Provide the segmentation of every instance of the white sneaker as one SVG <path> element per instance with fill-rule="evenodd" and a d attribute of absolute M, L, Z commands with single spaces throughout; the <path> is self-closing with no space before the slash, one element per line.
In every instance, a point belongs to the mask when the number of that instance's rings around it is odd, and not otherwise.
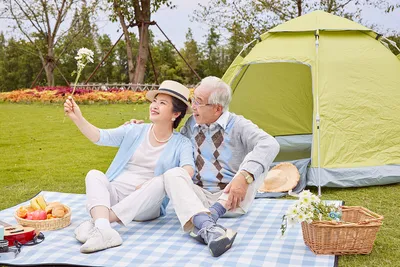
<path fill-rule="evenodd" d="M 118 246 L 122 244 L 122 239 L 118 232 L 112 228 L 102 229 L 100 229 L 96 227 L 95 227 L 89 232 L 89 237 L 85 243 L 81 246 L 80 251 L 80 252 L 85 253 L 90 253 L 102 250 L 109 248 Z"/>
<path fill-rule="evenodd" d="M 74 231 L 75 238 L 80 242 L 83 243 L 85 243 L 89 237 L 89 232 L 95 227 L 93 219 L 91 219 L 81 223 Z"/>

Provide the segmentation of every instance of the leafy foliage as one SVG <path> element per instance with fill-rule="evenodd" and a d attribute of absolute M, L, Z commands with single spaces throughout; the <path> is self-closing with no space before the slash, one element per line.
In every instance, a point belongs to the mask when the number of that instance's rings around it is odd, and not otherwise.
<path fill-rule="evenodd" d="M 30 39 L 25 38 L 20 40 L 9 38 L 0 32 L 0 91 L 6 91 L 30 87 L 36 76 L 45 64 L 43 60 L 49 56 L 56 60 L 52 72 L 54 76 L 54 85 L 68 85 L 73 82 L 73 78 L 69 75 L 76 67 L 75 55 L 80 47 L 86 47 L 94 51 L 95 64 L 90 64 L 82 71 L 81 82 L 87 81 L 97 66 L 107 54 L 107 59 L 103 62 L 95 75 L 91 77 L 90 82 L 99 83 L 128 83 L 132 81 L 129 75 L 135 75 L 136 60 L 139 56 L 139 36 L 129 31 L 129 46 L 124 36 L 110 53 L 109 51 L 114 44 L 107 33 L 99 36 L 97 26 L 91 20 L 95 7 L 82 5 L 75 1 L 73 6 L 78 8 L 69 11 L 71 18 L 65 25 L 66 30 L 58 35 L 51 55 L 47 55 L 48 45 L 44 34 L 38 31 L 33 31 L 28 34 Z M 256 0 L 248 2 L 244 1 L 222 0 L 210 0 L 207 5 L 200 6 L 194 15 L 195 19 L 207 25 L 209 30 L 203 41 L 195 39 L 190 28 L 186 33 L 186 40 L 183 46 L 179 51 L 194 70 L 201 77 L 212 75 L 221 77 L 228 67 L 245 45 L 255 39 L 258 34 L 283 21 L 298 15 L 300 8 L 293 3 L 300 3 L 301 13 L 306 13 L 316 8 L 322 8 L 336 14 L 358 20 L 356 10 L 371 6 L 390 12 L 397 9 L 398 5 L 389 5 L 390 1 L 385 0 L 373 1 L 364 0 L 357 2 L 356 9 L 351 9 L 344 0 L 316 1 L 309 0 L 291 1 L 268 1 Z M 174 49 L 169 42 L 163 40 L 155 40 L 150 27 L 148 41 L 154 66 L 154 70 L 150 61 L 146 61 L 143 83 L 155 83 L 167 79 L 173 79 L 189 85 L 195 85 L 200 81 Z M 114 2 L 120 5 L 121 12 L 126 16 L 125 21 L 135 20 L 132 3 L 137 1 L 108 0 L 108 9 L 112 9 Z M 162 6 L 173 7 L 173 1 L 150 1 L 151 7 L 151 13 Z M 35 85 L 48 85 L 48 77 L 43 72 Z M 399 33 L 391 32 L 388 36 L 400 46 Z M 399 53 L 394 46 L 388 45 L 395 55 Z M 41 4 L 36 0 L 29 0 L 29 3 Z M 247 49 L 241 53 L 244 55 L 251 50 Z M 93 0 L 93 4 L 99 0 Z M 112 14 L 117 15 L 113 10 Z"/>
<path fill-rule="evenodd" d="M 258 0 L 248 1 L 226 0 L 209 0 L 207 5 L 199 4 L 199 8 L 194 12 L 193 19 L 199 22 L 206 23 L 210 27 L 223 31 L 232 28 L 233 24 L 237 23 L 247 28 L 251 28 L 259 35 L 277 25 L 286 21 L 308 13 L 314 10 L 321 10 L 350 19 L 358 22 L 362 22 L 361 12 L 365 8 L 376 8 L 388 13 L 396 10 L 400 8 L 400 4 L 390 0 L 360 0 L 356 1 L 342 0 L 324 0 L 320 1 L 314 0 Z"/>
<path fill-rule="evenodd" d="M 49 85 L 54 85 L 54 70 L 56 69 L 59 55 L 55 53 L 56 48 L 59 47 L 60 40 L 66 33 L 71 33 L 80 21 L 80 17 L 75 15 L 72 20 L 71 27 L 63 31 L 62 27 L 68 19 L 72 10 L 76 8 L 80 10 L 80 15 L 88 14 L 96 5 L 98 1 L 93 1 L 93 8 L 88 8 L 85 1 L 80 4 L 81 1 L 71 0 L 49 1 L 51 0 L 15 0 L 11 1 L 3 1 L 5 7 L 3 13 L 11 17 L 15 24 L 15 30 L 19 31 L 30 43 L 32 50 L 29 52 L 35 54 L 39 57 L 46 75 L 46 80 Z"/>

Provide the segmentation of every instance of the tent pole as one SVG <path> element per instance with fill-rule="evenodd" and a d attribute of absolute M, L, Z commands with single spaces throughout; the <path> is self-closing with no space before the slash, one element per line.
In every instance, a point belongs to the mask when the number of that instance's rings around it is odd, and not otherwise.
<path fill-rule="evenodd" d="M 316 57 L 316 75 L 315 79 L 316 83 L 316 92 L 315 90 L 316 96 L 316 116 L 317 138 L 317 154 L 318 154 L 317 158 L 318 174 L 317 172 L 318 180 L 318 194 L 319 198 L 322 195 L 321 190 L 321 170 L 320 161 L 321 163 L 320 156 L 320 124 L 319 103 L 319 79 L 318 81 L 319 71 L 319 30 L 317 29 L 315 33 L 315 37 Z"/>
<path fill-rule="evenodd" d="M 255 39 L 250 42 L 244 45 L 243 46 L 242 50 L 238 53 L 238 56 L 240 56 L 244 50 L 245 50 L 254 42 L 258 40 L 259 39 Z"/>
<path fill-rule="evenodd" d="M 386 40 L 388 42 L 400 52 L 400 48 L 395 44 L 397 43 L 389 39 L 384 36 L 382 36 L 382 39 Z"/>

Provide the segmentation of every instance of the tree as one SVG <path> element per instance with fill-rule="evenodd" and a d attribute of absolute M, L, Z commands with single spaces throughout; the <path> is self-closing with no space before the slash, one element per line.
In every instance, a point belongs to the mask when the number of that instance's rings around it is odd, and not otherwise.
<path fill-rule="evenodd" d="M 117 57 L 117 53 L 114 49 L 109 55 L 105 62 L 101 65 L 96 74 L 93 78 L 93 81 L 104 82 L 114 82 L 113 71 L 114 65 Z M 108 52 L 112 46 L 113 45 L 109 36 L 105 34 L 101 35 L 103 36 L 99 36 L 98 41 L 99 48 L 101 53 L 101 57 L 104 57 Z"/>
<path fill-rule="evenodd" d="M 386 12 L 392 12 L 400 7 L 398 3 L 394 4 L 391 0 L 318 0 L 259 0 L 248 1 L 227 0 L 210 0 L 207 5 L 203 5 L 199 4 L 199 9 L 195 11 L 193 18 L 199 22 L 206 22 L 209 26 L 221 29 L 230 29 L 235 22 L 245 27 L 249 27 L 259 34 L 263 33 L 278 24 L 310 12 L 314 10 L 323 10 L 327 12 L 361 22 L 361 12 L 364 7 L 372 7 L 380 9 Z"/>
<path fill-rule="evenodd" d="M 129 1 L 121 0 L 108 0 L 112 5 L 113 14 L 111 18 L 114 21 L 118 19 L 122 28 L 124 34 L 128 61 L 129 77 L 130 83 L 143 83 L 146 69 L 147 60 L 149 55 L 148 51 L 149 37 L 149 27 L 151 19 L 151 14 L 157 11 L 161 6 L 165 5 L 168 7 L 172 8 L 173 6 L 170 0 L 133 0 Z M 136 25 L 138 28 L 139 43 L 140 45 L 136 59 L 136 64 L 134 64 L 132 48 L 132 44 L 128 28 Z"/>
<path fill-rule="evenodd" d="M 129 83 L 129 76 L 128 72 L 129 72 L 128 62 L 127 51 L 126 47 L 127 47 L 125 40 L 120 40 L 118 44 L 116 45 L 115 49 L 116 55 L 116 59 L 114 63 L 115 64 L 113 68 L 113 76 L 114 82 L 125 83 Z"/>
<path fill-rule="evenodd" d="M 185 59 L 192 68 L 199 74 L 199 71 L 201 56 L 197 42 L 193 39 L 193 35 L 191 29 L 189 28 L 186 34 L 186 40 L 184 44 L 184 48 L 179 51 Z M 197 77 L 187 65 L 184 60 L 179 56 L 177 62 L 180 70 L 182 74 L 182 82 L 188 85 L 193 85 L 199 82 Z"/>
<path fill-rule="evenodd" d="M 206 24 L 210 28 L 218 29 L 223 32 L 229 29 L 232 29 L 235 22 L 243 27 L 252 27 L 261 33 L 265 27 L 265 23 L 269 20 L 266 16 L 262 17 L 260 12 L 255 8 L 257 7 L 256 2 L 259 0 L 251 1 L 225 0 L 209 0 L 208 5 L 199 4 L 199 9 L 195 10 L 193 17 L 195 21 Z"/>
<path fill-rule="evenodd" d="M 70 74 L 77 69 L 75 58 L 79 49 L 84 47 L 94 51 L 94 58 L 99 62 L 101 55 L 101 51 L 96 47 L 96 43 L 98 43 L 97 31 L 97 27 L 90 22 L 90 13 L 87 8 L 86 3 L 84 3 L 81 9 L 75 11 L 67 33 L 59 39 L 59 44 L 54 51 L 60 56 L 60 64 L 58 68 L 60 71 L 55 73 L 55 78 L 56 84 L 65 84 L 64 78 L 68 81 L 72 78 Z M 82 77 L 80 82 L 86 80 L 92 72 L 96 66 L 96 64 L 88 64 L 83 70 L 81 76 Z"/>
<path fill-rule="evenodd" d="M 177 54 L 172 45 L 167 41 L 157 41 L 152 47 L 152 51 L 151 51 L 158 78 L 159 83 L 160 81 L 170 79 L 182 82 L 182 79 L 178 68 L 177 59 Z M 145 82 L 150 82 L 154 81 L 152 68 L 150 65 L 148 68 L 148 78 Z"/>
<path fill-rule="evenodd" d="M 389 43 L 389 47 L 394 54 L 396 55 L 400 55 L 400 51 L 397 49 L 398 48 L 400 48 L 400 33 L 396 34 L 393 33 L 392 35 L 387 38 L 392 41 L 396 44 L 397 47 L 397 48 L 395 46 L 394 48 L 394 45 L 390 44 Z"/>
<path fill-rule="evenodd" d="M 5 89 L 5 55 L 6 41 L 3 32 L 0 32 L 0 91 L 5 91 L 6 87 Z"/>
<path fill-rule="evenodd" d="M 205 76 L 211 76 L 209 75 L 220 77 L 222 76 L 227 67 L 228 62 L 225 49 L 223 46 L 218 46 L 220 38 L 220 34 L 217 33 L 213 27 L 211 27 L 207 36 L 206 41 L 203 45 L 203 52 L 204 58 L 202 62 L 202 67 Z"/>
<path fill-rule="evenodd" d="M 32 44 L 23 40 L 16 40 L 12 38 L 6 41 L 8 42 L 3 46 L 3 55 L 4 56 L 0 57 L 0 64 L 2 65 L 2 69 L 0 73 L 1 85 L 0 84 L 1 91 L 7 91 L 12 90 L 18 88 L 25 88 L 29 87 L 34 77 L 39 70 L 40 62 L 39 58 L 34 54 L 27 52 L 32 48 Z M 4 64 L 1 64 L 2 60 Z"/>
<path fill-rule="evenodd" d="M 56 1 L 44 0 L 3 0 L 5 7 L 3 12 L 9 15 L 14 21 L 16 23 L 16 27 L 33 46 L 40 59 L 46 74 L 48 85 L 54 85 L 54 70 L 56 66 L 56 60 L 55 49 L 60 38 L 66 34 L 69 30 L 61 31 L 62 27 L 67 19 L 70 12 L 74 7 L 79 9 L 81 1 L 75 0 L 60 0 Z M 92 10 L 96 7 L 97 1 L 93 1 Z M 74 25 L 74 22 L 70 25 Z"/>
<path fill-rule="evenodd" d="M 242 49 L 244 44 L 250 41 L 252 41 L 246 38 L 242 28 L 240 24 L 236 22 L 234 22 L 229 30 L 230 34 L 231 34 L 228 40 L 228 51 L 227 51 L 230 62 L 232 62 Z M 254 36 L 250 37 L 253 38 Z"/>

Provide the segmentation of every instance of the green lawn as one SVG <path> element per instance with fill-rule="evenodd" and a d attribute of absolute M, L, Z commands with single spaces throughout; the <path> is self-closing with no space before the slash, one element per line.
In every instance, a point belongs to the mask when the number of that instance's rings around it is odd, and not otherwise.
<path fill-rule="evenodd" d="M 19 104 L 0 103 L 0 180 L 2 191 L 0 195 L 0 210 L 17 204 L 32 197 L 42 190 L 79 193 L 85 193 L 84 179 L 87 172 L 92 169 L 106 170 L 116 152 L 115 148 L 100 147 L 92 144 L 82 135 L 68 118 L 64 119 L 63 109 L 61 105 Z M 400 266 L 400 221 L 398 217 L 399 209 L 398 204 L 399 200 L 400 184 L 376 187 L 341 189 L 323 188 L 323 199 L 340 199 L 352 206 L 360 205 L 385 216 L 384 223 L 380 230 L 372 253 L 368 255 L 344 256 L 340 257 L 339 266 Z M 98 127 L 109 128 L 119 126 L 131 118 L 148 119 L 148 104 L 142 104 L 136 105 L 116 104 L 114 105 L 97 105 L 81 106 L 82 111 L 88 120 Z"/>

